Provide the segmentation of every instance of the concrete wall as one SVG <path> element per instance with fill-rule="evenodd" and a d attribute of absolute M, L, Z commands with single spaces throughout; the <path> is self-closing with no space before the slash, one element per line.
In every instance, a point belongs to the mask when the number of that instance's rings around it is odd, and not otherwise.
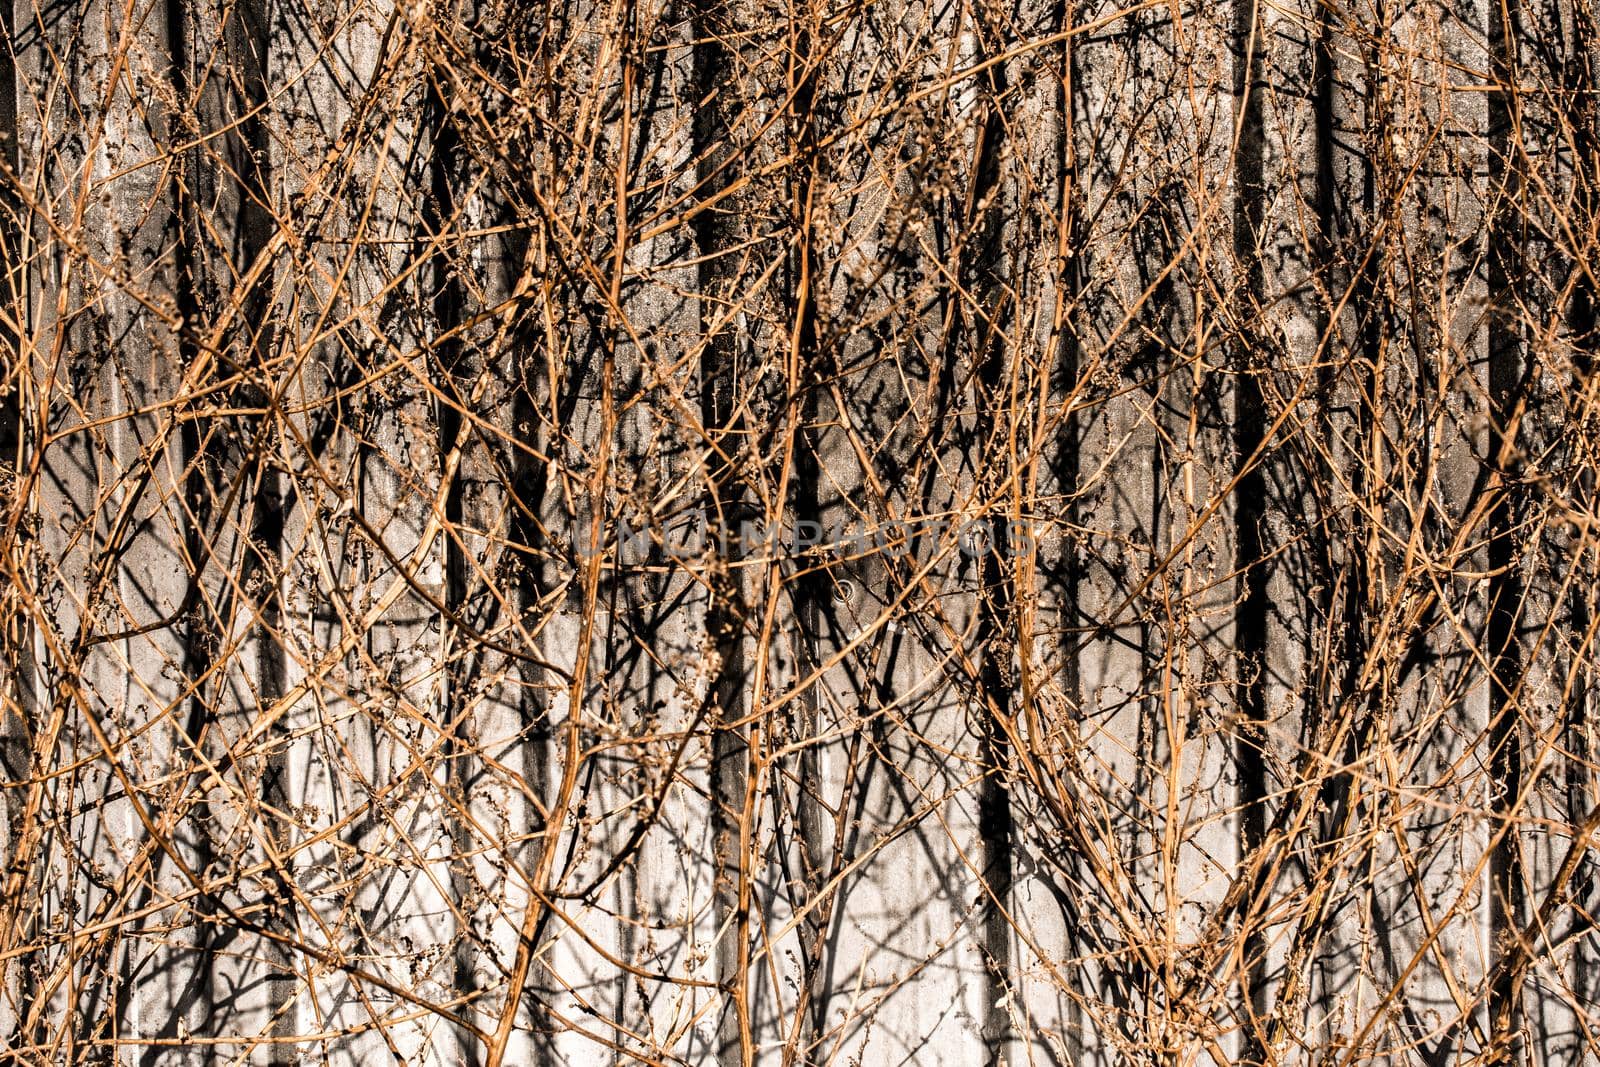
<path fill-rule="evenodd" d="M 1587 3 L 876 4 L 616 3 L 17 0 L 0 69 L 5 175 L 4 369 L 5 879 L 0 905 L 0 1023 L 15 1063 L 824 1064 L 1595 1063 L 1595 556 L 1596 24 Z M 749 536 L 803 524 L 808 544 Z"/>

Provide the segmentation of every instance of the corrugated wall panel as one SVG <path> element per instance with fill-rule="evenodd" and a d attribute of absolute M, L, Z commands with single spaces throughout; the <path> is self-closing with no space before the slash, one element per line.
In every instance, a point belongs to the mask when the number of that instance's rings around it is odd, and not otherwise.
<path fill-rule="evenodd" d="M 17 1062 L 914 1064 L 1593 1062 L 1593 376 L 1597 33 L 1587 4 L 786 3 L 277 2 L 35 5 L 12 5 L 3 239 L 17 292 L 5 294 L 6 629 L 6 863 L 0 942 L 8 1055 Z"/>

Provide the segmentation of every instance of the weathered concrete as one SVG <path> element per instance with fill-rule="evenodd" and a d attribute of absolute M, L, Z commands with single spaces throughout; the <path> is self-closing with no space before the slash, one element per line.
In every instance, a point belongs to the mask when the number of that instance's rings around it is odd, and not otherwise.
<path fill-rule="evenodd" d="M 7 532 L 19 735 L 10 742 L 4 939 L 8 1040 L 27 1061 L 488 1063 L 1255 1063 L 1593 1060 L 1593 585 L 1592 225 L 1594 40 L 1588 8 L 1290 5 L 905 4 L 767 12 L 733 1 L 676 5 L 133 4 L 86 0 L 62 9 L 14 8 L 16 171 L 28 286 L 15 305 L 16 471 L 29 522 Z M 719 532 L 804 522 L 822 535 L 812 546 L 716 545 Z M 612 545 L 621 521 L 649 544 Z M 711 542 L 683 544 L 703 513 Z"/>

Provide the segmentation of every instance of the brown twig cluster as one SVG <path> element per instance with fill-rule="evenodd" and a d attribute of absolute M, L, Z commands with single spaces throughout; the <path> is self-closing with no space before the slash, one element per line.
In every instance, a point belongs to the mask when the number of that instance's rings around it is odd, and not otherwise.
<path fill-rule="evenodd" d="M 0 66 L 0 386 L 0 693 L 0 1036 L 6 1062 L 558 1064 L 1555 1064 L 1599 1058 L 1596 469 L 1600 270 L 1600 21 L 1589 0 L 1119 2 L 331 0 L 26 0 L 5 8 Z"/>

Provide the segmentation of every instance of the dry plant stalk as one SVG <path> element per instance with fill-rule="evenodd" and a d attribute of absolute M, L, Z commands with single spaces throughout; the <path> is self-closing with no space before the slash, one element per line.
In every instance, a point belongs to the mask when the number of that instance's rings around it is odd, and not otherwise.
<path fill-rule="evenodd" d="M 1600 1058 L 1596 720 L 1600 25 L 1590 0 L 872 3 L 187 0 L 7 5 L 0 68 L 3 660 L 0 1026 L 6 1063 L 784 1064 L 1569 1064 Z"/>

